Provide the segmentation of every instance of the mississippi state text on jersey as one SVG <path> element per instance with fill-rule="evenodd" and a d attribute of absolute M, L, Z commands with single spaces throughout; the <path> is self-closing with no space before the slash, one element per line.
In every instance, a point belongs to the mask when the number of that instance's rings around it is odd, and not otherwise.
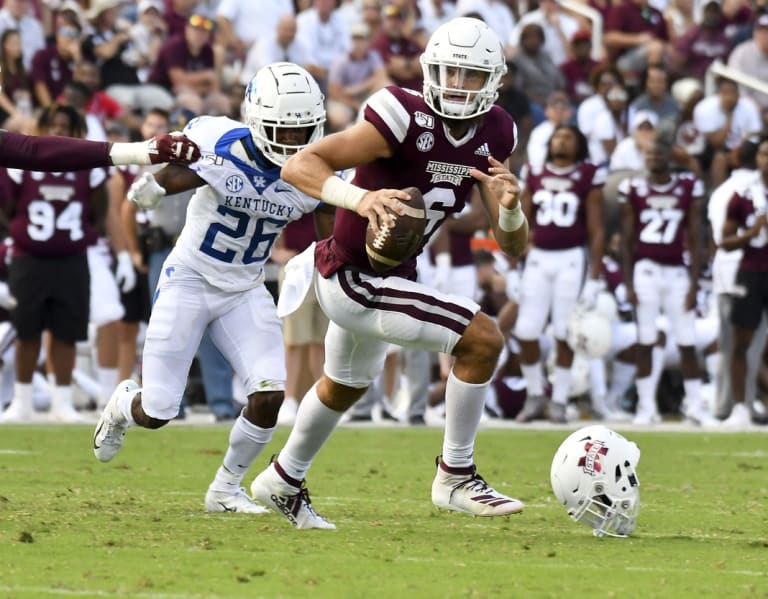
<path fill-rule="evenodd" d="M 441 118 L 433 112 L 419 93 L 396 87 L 386 87 L 370 97 L 364 112 L 364 118 L 375 127 L 388 142 L 394 155 L 358 167 L 353 182 L 366 189 L 417 187 L 422 192 L 427 212 L 427 221 L 422 247 L 408 260 L 385 274 L 414 278 L 416 257 L 436 229 L 448 215 L 462 211 L 475 181 L 469 173 L 472 168 L 488 172 L 488 155 L 504 162 L 515 148 L 517 135 L 515 122 L 502 108 L 495 106 L 476 123 L 462 139 L 456 140 L 450 136 Z M 378 277 L 369 264 L 365 249 L 365 237 L 368 221 L 350 210 L 337 209 L 333 237 L 318 243 L 316 251 L 316 264 L 321 275 L 327 277 L 343 266 L 348 265 Z"/>
<path fill-rule="evenodd" d="M 263 280 L 263 266 L 269 258 L 273 245 L 288 223 L 315 209 L 320 202 L 304 194 L 280 179 L 280 168 L 267 161 L 255 146 L 249 129 L 238 122 L 225 117 L 200 117 L 189 122 L 183 132 L 201 148 L 201 158 L 189 167 L 208 184 L 196 190 L 188 205 L 186 223 L 171 256 L 198 272 L 212 285 L 225 291 L 242 291 L 259 285 Z"/>
<path fill-rule="evenodd" d="M 757 177 L 734 194 L 729 202 L 727 210 L 727 219 L 735 222 L 743 229 L 752 227 L 758 215 L 765 212 L 768 205 L 765 187 Z M 751 239 L 748 245 L 744 247 L 744 251 L 739 268 L 744 271 L 757 272 L 768 272 L 768 233 L 764 227 L 757 236 Z"/>
<path fill-rule="evenodd" d="M 96 242 L 97 234 L 92 224 L 90 197 L 91 192 L 106 182 L 106 169 L 97 168 L 92 170 L 62 173 L 47 173 L 14 169 L 6 169 L 2 184 L 6 203 L 11 198 L 15 199 L 14 215 L 10 224 L 10 232 L 14 240 L 13 255 L 48 256 L 62 256 L 84 254 L 87 247 Z"/>
<path fill-rule="evenodd" d="M 634 177 L 623 180 L 618 187 L 618 202 L 628 202 L 633 209 L 635 217 L 636 242 L 634 260 L 649 259 L 658 263 L 668 265 L 684 265 L 684 234 L 688 219 L 689 210 L 693 202 L 703 196 L 704 184 L 691 173 L 673 173 L 669 182 L 662 184 L 651 184 L 645 177 Z"/>
<path fill-rule="evenodd" d="M 547 163 L 537 167 L 529 165 L 525 186 L 530 189 L 532 204 L 532 239 L 535 246 L 542 249 L 555 250 L 584 246 L 587 241 L 587 199 L 591 191 L 596 187 L 601 187 L 605 183 L 606 171 L 589 162 L 581 162 L 564 168 L 559 168 Z"/>

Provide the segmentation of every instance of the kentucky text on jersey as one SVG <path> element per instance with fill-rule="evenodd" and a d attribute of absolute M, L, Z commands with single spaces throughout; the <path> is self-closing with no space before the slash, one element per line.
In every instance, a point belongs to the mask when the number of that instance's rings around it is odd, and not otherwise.
<path fill-rule="evenodd" d="M 293 208 L 289 206 L 279 205 L 262 198 L 257 198 L 241 196 L 232 196 L 226 195 L 224 205 L 229 207 L 240 208 L 277 216 L 285 217 L 290 219 L 293 212 Z"/>

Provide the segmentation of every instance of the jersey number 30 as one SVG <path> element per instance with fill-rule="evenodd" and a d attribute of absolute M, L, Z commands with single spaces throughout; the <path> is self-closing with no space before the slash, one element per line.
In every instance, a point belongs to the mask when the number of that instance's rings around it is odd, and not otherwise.
<path fill-rule="evenodd" d="M 215 238 L 219 234 L 234 239 L 240 239 L 246 236 L 251 216 L 247 213 L 219 205 L 217 211 L 224 216 L 229 216 L 234 218 L 236 222 L 233 228 L 222 222 L 211 223 L 199 248 L 203 253 L 226 263 L 233 263 L 238 253 L 234 248 L 220 249 L 214 247 Z M 254 229 L 250 236 L 250 241 L 242 256 L 242 264 L 250 264 L 264 261 L 269 257 L 273 244 L 288 221 L 266 217 L 256 220 Z M 265 228 L 271 224 L 275 230 L 265 233 Z"/>

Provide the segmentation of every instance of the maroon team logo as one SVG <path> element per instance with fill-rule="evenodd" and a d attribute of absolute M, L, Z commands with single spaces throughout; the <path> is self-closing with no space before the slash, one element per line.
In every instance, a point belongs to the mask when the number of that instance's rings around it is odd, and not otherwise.
<path fill-rule="evenodd" d="M 600 441 L 589 441 L 585 443 L 586 456 L 579 458 L 578 466 L 583 468 L 585 473 L 593 475 L 602 471 L 602 465 L 600 460 L 600 456 L 608 454 L 608 448 Z"/>

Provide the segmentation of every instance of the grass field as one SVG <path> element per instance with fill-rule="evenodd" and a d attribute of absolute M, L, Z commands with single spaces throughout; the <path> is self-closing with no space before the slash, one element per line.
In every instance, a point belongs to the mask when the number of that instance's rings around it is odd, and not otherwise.
<path fill-rule="evenodd" d="M 308 479 L 316 510 L 337 523 L 337 531 L 295 531 L 278 515 L 207 514 L 201 509 L 204 492 L 225 450 L 229 428 L 173 426 L 161 431 L 130 430 L 123 451 L 109 464 L 99 464 L 91 454 L 91 427 L 5 427 L 0 430 L 0 598 L 129 597 L 144 599 L 229 598 L 354 598 L 663 597 L 768 597 L 768 435 L 761 433 L 625 433 L 641 447 L 640 475 L 642 507 L 637 532 L 629 539 L 595 539 L 585 526 L 571 522 L 554 500 L 549 483 L 550 461 L 565 431 L 484 430 L 477 445 L 479 470 L 492 485 L 527 502 L 526 511 L 518 517 L 483 519 L 436 511 L 429 499 L 434 457 L 440 448 L 440 429 L 340 429 L 319 457 Z M 270 456 L 265 452 L 246 479 L 247 485 Z M 278 450 L 288 433 L 280 429 L 270 449 Z"/>

